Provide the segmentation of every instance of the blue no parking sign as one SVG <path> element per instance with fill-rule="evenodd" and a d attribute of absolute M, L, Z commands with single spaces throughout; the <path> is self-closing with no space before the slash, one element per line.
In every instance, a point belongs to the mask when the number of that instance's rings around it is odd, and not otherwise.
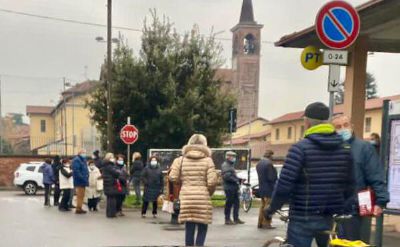
<path fill-rule="evenodd" d="M 357 38 L 360 30 L 360 20 L 359 16 L 357 12 L 351 5 L 346 2 L 342 1 L 331 1 L 322 7 L 317 15 L 316 22 L 315 26 L 317 34 L 322 43 L 328 47 L 335 49 L 344 49 L 352 45 Z"/>

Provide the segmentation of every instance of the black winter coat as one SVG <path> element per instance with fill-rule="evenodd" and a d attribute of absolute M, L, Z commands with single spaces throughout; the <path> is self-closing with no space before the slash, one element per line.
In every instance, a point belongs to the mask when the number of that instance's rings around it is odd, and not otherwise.
<path fill-rule="evenodd" d="M 59 162 L 55 163 L 53 163 L 52 166 L 53 171 L 54 175 L 55 183 L 58 184 L 59 184 L 59 172 L 62 166 L 63 165 Z"/>
<path fill-rule="evenodd" d="M 121 174 L 120 170 L 118 168 L 114 163 L 110 162 L 105 162 L 104 164 L 102 176 L 103 178 L 104 192 L 106 196 L 114 196 L 119 195 L 122 193 L 118 191 L 117 186 L 117 181 Z"/>
<path fill-rule="evenodd" d="M 163 175 L 161 170 L 159 167 L 153 168 L 151 168 L 149 164 L 143 170 L 141 178 L 143 182 L 144 186 L 144 191 L 143 200 L 148 202 L 152 202 L 157 201 L 158 196 L 163 193 L 164 183 Z"/>
<path fill-rule="evenodd" d="M 238 191 L 239 189 L 240 180 L 236 173 L 234 166 L 234 165 L 227 161 L 225 161 L 222 165 L 221 172 L 223 183 L 224 190 L 229 191 Z"/>
<path fill-rule="evenodd" d="M 144 165 L 142 161 L 140 160 L 135 160 L 132 164 L 131 168 L 130 173 L 133 179 L 134 178 L 138 178 L 140 179 L 142 173 L 144 168 Z"/>
<path fill-rule="evenodd" d="M 277 178 L 277 172 L 272 163 L 269 159 L 264 158 L 257 164 L 256 168 L 258 176 L 259 184 L 259 191 L 260 197 L 271 197 Z"/>

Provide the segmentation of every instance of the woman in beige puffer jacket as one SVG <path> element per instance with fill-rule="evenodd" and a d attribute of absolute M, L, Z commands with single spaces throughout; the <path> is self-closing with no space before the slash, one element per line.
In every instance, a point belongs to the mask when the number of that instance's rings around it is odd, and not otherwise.
<path fill-rule="evenodd" d="M 211 196 L 215 189 L 217 182 L 217 174 L 215 170 L 215 166 L 211 158 L 211 151 L 207 146 L 207 139 L 204 135 L 194 134 L 189 140 L 188 145 L 184 146 L 182 151 L 183 156 L 174 160 L 171 168 L 170 179 L 175 182 L 183 184 L 179 195 L 180 203 L 180 207 L 179 222 L 185 223 L 186 233 L 186 246 L 194 246 L 194 243 L 196 242 L 196 246 L 204 246 L 208 224 L 212 224 L 212 209 Z M 196 240 L 194 242 L 195 229 L 197 225 L 198 231 Z"/>

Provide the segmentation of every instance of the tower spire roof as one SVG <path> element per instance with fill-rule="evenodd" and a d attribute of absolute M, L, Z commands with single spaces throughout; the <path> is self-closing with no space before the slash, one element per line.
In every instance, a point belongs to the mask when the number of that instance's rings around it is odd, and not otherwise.
<path fill-rule="evenodd" d="M 255 23 L 254 16 L 252 0 L 243 0 L 242 9 L 241 8 L 240 24 L 251 23 Z"/>

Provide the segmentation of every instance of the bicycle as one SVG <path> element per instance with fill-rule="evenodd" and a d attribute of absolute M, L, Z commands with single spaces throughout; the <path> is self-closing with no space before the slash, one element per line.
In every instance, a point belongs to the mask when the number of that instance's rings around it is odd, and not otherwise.
<path fill-rule="evenodd" d="M 329 242 L 328 246 L 331 247 L 377 247 L 374 245 L 366 244 L 361 241 L 351 241 L 343 239 L 338 238 L 337 233 L 337 227 L 338 223 L 347 220 L 351 219 L 352 215 L 334 215 L 333 219 L 332 230 L 322 232 L 329 235 Z M 277 236 L 272 239 L 267 241 L 262 247 L 270 247 L 274 246 L 279 247 L 295 247 L 292 245 L 287 243 L 286 237 Z M 288 214 L 287 216 L 286 211 L 281 210 L 276 213 L 280 215 L 280 219 L 287 224 L 289 220 Z"/>
<path fill-rule="evenodd" d="M 239 189 L 240 196 L 239 194 L 240 202 L 241 204 L 244 211 L 244 212 L 248 213 L 252 206 L 252 204 L 253 198 L 251 185 L 248 183 L 242 182 L 240 186 L 240 191 Z"/>

